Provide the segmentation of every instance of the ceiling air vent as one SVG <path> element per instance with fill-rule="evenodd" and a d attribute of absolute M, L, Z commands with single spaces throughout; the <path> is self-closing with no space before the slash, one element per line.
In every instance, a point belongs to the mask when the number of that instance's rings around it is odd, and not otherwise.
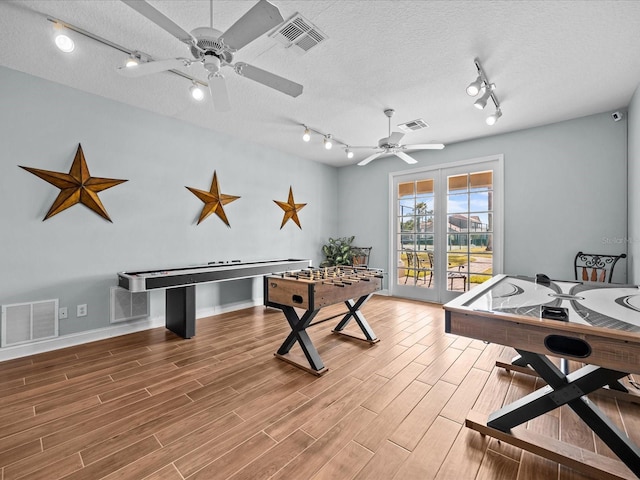
<path fill-rule="evenodd" d="M 296 13 L 273 32 L 270 36 L 285 46 L 284 48 L 297 47 L 293 49 L 302 55 L 307 52 L 312 48 L 327 39 L 326 35 L 318 29 L 315 25 L 298 13 Z"/>
<path fill-rule="evenodd" d="M 397 126 L 405 132 L 410 132 L 426 128 L 430 126 L 422 119 L 417 119 L 412 121 L 406 122 Z"/>

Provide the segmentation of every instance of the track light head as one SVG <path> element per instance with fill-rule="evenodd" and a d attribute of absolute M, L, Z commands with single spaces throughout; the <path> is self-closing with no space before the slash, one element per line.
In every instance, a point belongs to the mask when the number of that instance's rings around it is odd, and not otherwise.
<path fill-rule="evenodd" d="M 311 137 L 310 131 L 306 126 L 302 137 L 303 141 L 308 142 L 310 141 Z"/>
<path fill-rule="evenodd" d="M 467 86 L 466 91 L 469 96 L 475 96 L 479 93 L 483 83 L 482 79 L 480 75 L 479 74 L 475 81 L 472 82 Z"/>
<path fill-rule="evenodd" d="M 345 151 L 346 155 L 348 159 L 352 159 L 354 156 L 354 152 L 352 151 L 348 148 L 346 148 Z"/>
<path fill-rule="evenodd" d="M 487 125 L 491 126 L 494 125 L 497 121 L 502 115 L 501 109 L 498 108 L 493 114 L 488 116 L 486 120 Z"/>
<path fill-rule="evenodd" d="M 493 89 L 493 85 L 483 86 L 483 92 L 482 96 L 475 101 L 474 104 L 475 107 L 481 110 L 485 108 L 488 100 L 490 97 L 492 93 Z"/>
<path fill-rule="evenodd" d="M 331 138 L 331 134 L 327 134 L 324 138 L 324 145 L 325 149 L 329 150 L 332 148 L 333 144 Z"/>
<path fill-rule="evenodd" d="M 65 53 L 72 53 L 75 48 L 75 44 L 73 40 L 67 35 L 63 33 L 59 33 L 55 38 L 55 43 L 58 49 Z"/>
<path fill-rule="evenodd" d="M 198 85 L 194 82 L 193 83 L 189 90 L 190 90 L 191 97 L 197 101 L 201 101 L 204 99 L 205 93 L 204 95 L 204 90 Z"/>

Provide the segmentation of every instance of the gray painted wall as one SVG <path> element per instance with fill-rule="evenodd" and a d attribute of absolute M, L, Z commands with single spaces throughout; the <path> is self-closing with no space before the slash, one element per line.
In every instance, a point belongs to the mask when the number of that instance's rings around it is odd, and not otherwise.
<path fill-rule="evenodd" d="M 339 229 L 341 236 L 355 235 L 357 245 L 373 245 L 371 265 L 388 269 L 388 174 L 425 165 L 437 165 L 496 154 L 504 154 L 505 210 L 504 214 L 505 234 L 504 273 L 532 275 L 541 271 L 554 278 L 573 278 L 573 257 L 577 251 L 623 254 L 627 249 L 627 132 L 626 119 L 614 123 L 609 112 L 550 125 L 448 145 L 444 150 L 415 152 L 411 154 L 419 161 L 418 165 L 408 166 L 394 156 L 377 160 L 365 167 L 350 166 L 339 171 L 340 206 Z M 624 262 L 617 269 L 615 281 L 627 281 Z M 509 121 L 506 112 L 501 121 Z M 411 142 L 410 133 L 404 140 Z"/>
<path fill-rule="evenodd" d="M 356 235 L 356 245 L 373 247 L 371 265 L 388 268 L 388 174 L 412 168 L 394 157 L 379 159 L 365 167 L 332 168 L 287 155 L 181 122 L 0 67 L 0 219 L 2 226 L 0 257 L 0 304 L 59 298 L 61 306 L 69 306 L 69 318 L 60 322 L 61 335 L 109 326 L 109 287 L 116 284 L 116 271 L 177 266 L 232 259 L 254 260 L 281 257 L 310 257 L 317 265 L 321 259 L 320 248 L 328 236 Z M 523 274 L 546 273 L 555 278 L 572 278 L 572 257 L 577 250 L 617 253 L 627 251 L 627 238 L 640 238 L 635 188 L 629 188 L 629 221 L 633 228 L 627 233 L 627 117 L 629 122 L 630 186 L 640 181 L 640 94 L 636 92 L 624 121 L 616 122 L 606 113 L 517 132 L 448 145 L 444 150 L 413 153 L 422 165 L 433 165 L 503 153 L 505 162 L 505 272 Z M 59 190 L 16 166 L 17 164 L 68 173 L 78 142 L 82 144 L 92 175 L 130 180 L 99 194 L 114 223 L 109 223 L 79 204 L 46 221 L 42 220 Z M 243 197 L 225 207 L 231 223 L 230 230 L 215 216 L 196 226 L 202 203 L 183 187 L 188 186 L 208 190 L 215 169 L 223 192 Z M 197 287 L 199 311 L 251 301 L 252 282 L 237 281 Z M 290 222 L 280 231 L 282 212 L 271 200 L 285 200 L 291 184 L 297 201 L 308 204 L 301 213 L 302 231 Z M 162 292 L 152 294 L 152 317 L 165 313 Z M 75 304 L 88 303 L 89 316 L 75 318 Z M 625 264 L 616 274 L 616 281 L 625 281 Z M 639 247 L 631 243 L 630 254 Z"/>
<path fill-rule="evenodd" d="M 628 220 L 629 275 L 629 279 L 630 283 L 636 284 L 640 283 L 640 261 L 635 260 L 640 257 L 640 136 L 640 85 L 636 90 L 632 98 L 628 108 L 628 191 L 629 195 Z"/>
<path fill-rule="evenodd" d="M 321 259 L 321 247 L 327 236 L 337 234 L 337 169 L 220 135 L 191 125 L 14 71 L 0 66 L 0 219 L 2 226 L 0 257 L 0 305 L 58 298 L 61 306 L 69 307 L 69 319 L 59 321 L 62 335 L 109 326 L 109 287 L 117 284 L 115 272 L 198 264 L 221 260 L 257 260 L 273 258 L 311 258 L 316 266 Z M 125 179 L 129 181 L 98 194 L 114 223 L 108 222 L 80 204 L 42 221 L 60 190 L 22 169 L 18 165 L 68 173 L 79 142 L 82 146 L 92 176 Z M 197 287 L 197 309 L 210 311 L 213 307 L 252 301 L 251 279 Z M 213 215 L 196 225 L 203 203 L 186 189 L 185 185 L 208 191 L 216 169 L 222 192 L 242 197 L 225 207 L 232 228 Z M 300 213 L 302 231 L 291 220 L 280 230 L 283 212 L 272 200 L 286 201 L 290 184 L 297 203 L 308 203 Z M 152 317 L 165 314 L 162 292 L 152 294 Z M 88 304 L 88 317 L 76 318 L 76 304 Z"/>

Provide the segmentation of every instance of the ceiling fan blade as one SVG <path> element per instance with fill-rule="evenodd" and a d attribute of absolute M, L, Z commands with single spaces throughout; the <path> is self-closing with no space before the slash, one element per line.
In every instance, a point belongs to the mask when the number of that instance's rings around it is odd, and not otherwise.
<path fill-rule="evenodd" d="M 227 90 L 225 78 L 222 75 L 218 74 L 216 75 L 210 75 L 208 79 L 210 94 L 216 111 L 226 112 L 231 110 L 231 107 Z"/>
<path fill-rule="evenodd" d="M 181 59 L 167 59 L 165 60 L 153 61 L 130 66 L 122 66 L 117 68 L 117 72 L 122 75 L 127 77 L 134 78 L 157 73 L 185 66 L 185 60 Z"/>
<path fill-rule="evenodd" d="M 394 154 L 409 164 L 414 164 L 418 162 L 413 158 L 407 154 L 401 151 L 397 151 L 392 153 L 394 153 Z"/>
<path fill-rule="evenodd" d="M 159 11 L 143 0 L 120 0 L 124 3 L 178 39 L 187 44 L 196 44 L 197 40 L 189 33 Z"/>
<path fill-rule="evenodd" d="M 356 165 L 360 166 L 364 166 L 366 165 L 386 152 L 379 152 L 374 154 L 373 154 L 361 161 Z"/>
<path fill-rule="evenodd" d="M 303 90 L 303 86 L 299 84 L 279 76 L 243 62 L 235 63 L 234 70 L 240 75 L 262 84 L 270 87 L 293 97 L 299 96 Z"/>
<path fill-rule="evenodd" d="M 284 20 L 278 8 L 266 0 L 261 0 L 248 11 L 228 29 L 220 36 L 225 45 L 234 50 L 238 50 L 248 44 L 284 21 Z"/>
<path fill-rule="evenodd" d="M 437 144 L 433 143 L 435 144 L 418 144 L 404 145 L 403 148 L 408 149 L 420 150 L 425 149 L 442 149 L 446 146 L 443 144 Z"/>
<path fill-rule="evenodd" d="M 388 138 L 387 142 L 390 144 L 395 145 L 399 144 L 401 139 L 405 136 L 405 134 L 401 132 L 392 132 Z"/>

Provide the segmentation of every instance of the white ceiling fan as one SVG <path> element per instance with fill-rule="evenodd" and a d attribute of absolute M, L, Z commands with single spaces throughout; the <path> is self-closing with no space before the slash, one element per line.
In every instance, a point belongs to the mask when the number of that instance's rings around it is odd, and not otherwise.
<path fill-rule="evenodd" d="M 384 113 L 388 118 L 389 125 L 388 130 L 389 134 L 388 137 L 381 138 L 378 142 L 378 146 L 364 147 L 348 147 L 352 149 L 360 148 L 375 149 L 381 150 L 360 161 L 357 165 L 362 166 L 366 165 L 380 156 L 386 154 L 393 154 L 400 158 L 409 164 L 414 164 L 418 162 L 403 150 L 444 149 L 444 144 L 416 144 L 408 145 L 399 143 L 405 134 L 401 132 L 391 132 L 391 118 L 395 112 L 393 109 L 385 109 Z"/>
<path fill-rule="evenodd" d="M 217 111 L 227 111 L 231 109 L 224 76 L 220 71 L 223 66 L 232 67 L 237 74 L 296 98 L 302 91 L 304 86 L 254 66 L 241 62 L 233 63 L 233 56 L 237 51 L 284 21 L 278 8 L 266 0 L 260 0 L 228 29 L 224 33 L 212 27 L 198 27 L 189 33 L 144 0 L 120 0 L 124 3 L 190 47 L 193 58 L 177 58 L 146 62 L 135 65 L 119 67 L 118 72 L 125 76 L 136 77 L 157 73 L 181 67 L 189 66 L 193 63 L 202 63 L 208 74 L 208 83 L 214 107 Z"/>

